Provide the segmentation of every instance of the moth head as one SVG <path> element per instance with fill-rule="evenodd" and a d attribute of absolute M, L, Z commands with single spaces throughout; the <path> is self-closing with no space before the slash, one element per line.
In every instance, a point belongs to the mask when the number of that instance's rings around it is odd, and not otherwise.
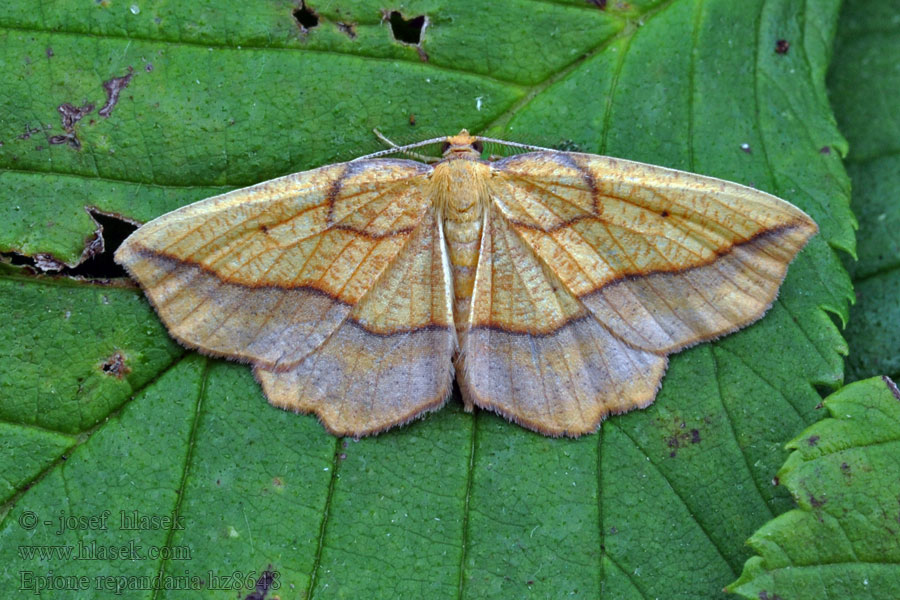
<path fill-rule="evenodd" d="M 459 134 L 452 136 L 448 136 L 446 140 L 442 143 L 441 150 L 443 158 L 448 159 L 452 158 L 477 159 L 481 157 L 483 150 L 483 144 L 477 137 L 470 135 L 466 129 L 462 129 Z"/>

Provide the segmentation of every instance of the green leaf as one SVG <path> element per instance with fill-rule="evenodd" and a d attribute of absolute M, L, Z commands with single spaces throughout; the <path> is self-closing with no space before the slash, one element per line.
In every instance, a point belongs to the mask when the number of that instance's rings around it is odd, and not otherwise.
<path fill-rule="evenodd" d="M 854 380 L 880 374 L 900 377 L 900 337 L 896 333 L 900 328 L 900 245 L 897 234 L 900 229 L 900 122 L 897 118 L 896 100 L 900 92 L 900 77 L 895 58 L 900 52 L 900 29 L 896 21 L 897 5 L 891 0 L 862 3 L 845 2 L 838 32 L 834 62 L 829 77 L 830 93 L 841 128 L 850 141 L 850 151 L 845 162 L 853 183 L 852 207 L 860 223 L 858 262 L 846 261 L 854 281 L 857 302 L 852 311 L 846 335 L 851 350 L 847 366 L 848 380 Z"/>
<path fill-rule="evenodd" d="M 0 383 L 3 387 L 3 401 L 0 405 L 0 418 L 10 423 L 26 423 L 51 430 L 69 433 L 84 431 L 100 421 L 184 353 L 165 333 L 165 329 L 135 290 L 118 287 L 92 286 L 63 279 L 49 280 L 17 276 L 0 279 L 4 328 L 0 334 L 4 348 L 10 349 L 4 357 Z"/>
<path fill-rule="evenodd" d="M 750 557 L 742 542 L 763 523 L 792 506 L 787 491 L 770 483 L 786 455 L 782 443 L 817 419 L 818 386 L 836 387 L 842 379 L 844 343 L 826 310 L 845 321 L 851 284 L 835 252 L 854 248 L 848 181 L 839 159 L 847 146 L 836 130 L 823 88 L 838 2 L 683 0 L 608 3 L 604 11 L 590 1 L 408 2 L 395 6 L 405 19 L 428 17 L 419 48 L 393 40 L 380 3 L 307 1 L 319 24 L 300 30 L 294 2 L 168 3 L 15 4 L 0 14 L 0 182 L 0 250 L 75 265 L 100 231 L 85 207 L 141 221 L 216 192 L 378 150 L 373 126 L 400 143 L 453 133 L 463 127 L 516 141 L 605 153 L 730 179 L 778 194 L 810 212 L 822 230 L 793 264 L 771 312 L 751 328 L 674 356 L 657 400 L 649 409 L 607 419 L 599 433 L 574 440 L 544 438 L 487 413 L 464 414 L 456 400 L 418 423 L 364 440 L 334 439 L 314 419 L 269 407 L 247 367 L 185 353 L 170 341 L 137 288 L 34 275 L 10 266 L 0 273 L 3 347 L 16 350 L 0 357 L 0 411 L 10 439 L 44 439 L 26 459 L 9 451 L 0 456 L 11 489 L 0 528 L 0 580 L 9 588 L 88 583 L 53 597 L 106 597 L 110 586 L 124 597 L 195 597 L 170 587 L 182 583 L 214 598 L 250 593 L 264 570 L 274 571 L 279 597 L 583 597 L 714 598 Z M 75 561 L 41 550 L 139 546 L 143 554 L 124 560 Z M 132 74 L 108 117 L 98 114 L 107 99 L 103 84 Z M 58 107 L 95 107 L 66 132 Z M 139 531 L 121 529 L 121 515 L 160 517 Z M 85 527 L 56 533 L 61 515 Z M 790 40 L 788 54 L 775 53 L 778 39 Z M 107 529 L 91 527 L 108 510 Z"/>
<path fill-rule="evenodd" d="M 759 555 L 748 560 L 740 578 L 729 586 L 729 590 L 753 600 L 768 598 L 819 599 L 827 597 L 889 599 L 900 597 L 900 519 L 898 512 L 900 457 L 900 392 L 889 378 L 872 378 L 848 386 L 828 397 L 823 403 L 831 417 L 811 426 L 788 444 L 792 453 L 778 474 L 780 480 L 791 492 L 800 507 L 777 517 L 754 533 L 748 542 Z"/>

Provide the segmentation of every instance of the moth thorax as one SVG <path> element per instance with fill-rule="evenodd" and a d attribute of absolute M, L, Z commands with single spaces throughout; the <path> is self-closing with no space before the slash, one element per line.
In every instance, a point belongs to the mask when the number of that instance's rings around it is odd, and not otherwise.
<path fill-rule="evenodd" d="M 488 201 L 487 181 L 491 174 L 490 166 L 480 161 L 458 158 L 443 161 L 435 166 L 431 179 L 432 193 L 436 209 L 445 221 L 451 220 L 464 222 L 473 221 L 480 221 Z"/>
<path fill-rule="evenodd" d="M 454 320 L 458 330 L 463 330 L 468 318 L 482 235 L 483 216 L 488 204 L 487 182 L 490 175 L 490 166 L 479 161 L 460 158 L 446 160 L 435 166 L 431 179 L 432 191 L 436 210 L 441 217 L 452 270 L 454 297 Z"/>

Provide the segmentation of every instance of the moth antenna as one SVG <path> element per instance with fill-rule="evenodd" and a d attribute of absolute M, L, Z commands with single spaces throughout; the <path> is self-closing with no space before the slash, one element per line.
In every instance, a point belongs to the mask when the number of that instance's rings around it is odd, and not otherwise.
<path fill-rule="evenodd" d="M 480 141 L 492 143 L 515 148 L 518 148 L 531 151 L 541 151 L 560 152 L 559 150 L 538 146 L 507 141 L 489 137 L 477 136 Z"/>
<path fill-rule="evenodd" d="M 395 143 L 380 132 L 377 128 L 373 128 L 373 132 L 380 141 L 389 146 L 388 149 L 380 151 L 359 157 L 353 160 L 359 160 L 375 158 L 392 154 L 401 153 L 428 164 L 439 162 L 441 159 L 436 157 L 424 155 L 416 152 L 412 152 L 411 149 L 442 141 L 446 138 L 435 138 L 402 146 Z"/>
<path fill-rule="evenodd" d="M 488 162 L 494 162 L 510 156 L 523 153 L 534 150 L 544 150 L 541 148 L 531 146 L 517 145 L 496 142 L 487 138 L 478 137 L 478 140 L 485 142 L 484 149 L 488 152 L 485 158 Z M 496 152 L 493 150 L 501 150 L 496 146 L 506 146 L 506 151 Z"/>

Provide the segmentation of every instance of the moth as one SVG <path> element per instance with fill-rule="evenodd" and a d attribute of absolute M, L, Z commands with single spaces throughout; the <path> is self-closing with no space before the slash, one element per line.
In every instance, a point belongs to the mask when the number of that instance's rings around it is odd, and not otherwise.
<path fill-rule="evenodd" d="M 670 353 L 734 331 L 759 319 L 772 303 L 791 262 L 818 228 L 802 210 L 772 195 L 731 182 L 616 158 L 546 149 L 471 135 L 464 129 L 457 135 L 429 140 L 257 184 L 182 207 L 141 226 L 118 249 L 114 258 L 138 281 L 174 339 L 205 354 L 249 363 L 270 404 L 315 415 L 335 435 L 364 436 L 403 424 L 445 404 L 456 376 L 466 410 L 482 407 L 543 434 L 576 436 L 594 431 L 605 416 L 648 406 L 656 396 Z M 383 156 L 441 142 L 443 158 L 433 164 Z M 529 151 L 493 161 L 481 159 L 485 141 Z"/>

